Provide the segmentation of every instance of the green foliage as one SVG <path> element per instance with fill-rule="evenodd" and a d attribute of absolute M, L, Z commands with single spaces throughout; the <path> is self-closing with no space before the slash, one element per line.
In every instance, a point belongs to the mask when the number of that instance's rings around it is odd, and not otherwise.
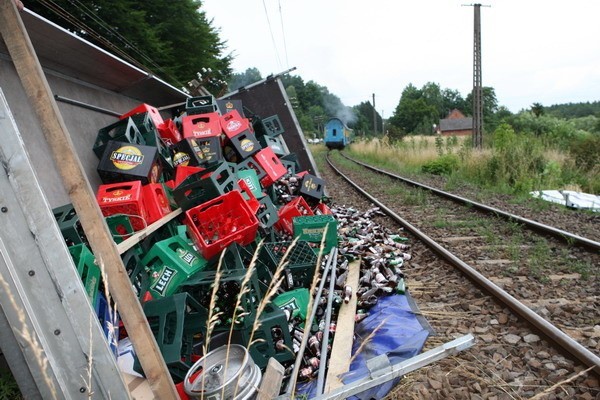
<path fill-rule="evenodd" d="M 87 40 L 143 69 L 151 72 L 172 84 L 181 87 L 187 82 L 196 77 L 196 72 L 211 69 L 210 78 L 203 82 L 208 89 L 217 92 L 224 90 L 224 82 L 229 78 L 231 71 L 230 65 L 232 56 L 224 54 L 225 44 L 219 37 L 217 31 L 207 19 L 199 0 L 182 0 L 168 3 L 168 13 L 164 13 L 165 7 L 164 1 L 152 0 L 141 2 L 130 0 L 94 0 L 86 2 L 74 2 L 70 0 L 54 0 L 53 2 L 71 16 L 68 20 L 52 11 L 40 2 L 27 2 L 28 8 Z"/>
<path fill-rule="evenodd" d="M 302 129 L 306 133 L 312 134 L 321 137 L 323 134 L 324 125 L 329 118 L 338 117 L 349 126 L 357 120 L 355 113 L 352 108 L 345 106 L 337 96 L 329 92 L 328 88 L 311 81 L 305 83 L 301 77 L 293 75 L 284 75 L 281 79 Z"/>
<path fill-rule="evenodd" d="M 573 158 L 577 167 L 584 171 L 590 171 L 595 168 L 599 168 L 600 164 L 600 134 L 590 134 L 573 140 L 569 148 L 569 153 Z"/>
<path fill-rule="evenodd" d="M 349 127 L 359 132 L 373 132 L 373 104 L 369 101 L 365 101 L 353 107 L 354 112 L 357 117 L 354 123 L 349 124 Z M 377 131 L 378 133 L 382 132 L 383 126 L 383 119 L 376 110 L 375 115 L 377 123 Z"/>
<path fill-rule="evenodd" d="M 7 371 L 0 369 L 0 400 L 17 400 L 22 399 L 21 393 L 17 384 L 11 373 Z"/>
<path fill-rule="evenodd" d="M 549 114 L 558 118 L 569 118 L 567 119 L 583 117 L 594 115 L 599 116 L 600 114 L 600 101 L 596 101 L 594 102 L 590 102 L 570 103 L 553 105 L 548 107 L 545 107 L 545 111 Z"/>
<path fill-rule="evenodd" d="M 531 112 L 535 115 L 533 116 L 538 117 L 544 114 L 544 108 L 542 104 L 540 103 L 533 103 L 531 107 Z"/>
<path fill-rule="evenodd" d="M 227 84 L 228 90 L 233 91 L 237 90 L 241 87 L 254 83 L 263 79 L 260 72 L 257 68 L 253 67 L 254 68 L 247 68 L 245 72 L 241 73 L 234 73 L 231 77 Z"/>
<path fill-rule="evenodd" d="M 488 124 L 493 121 L 494 115 L 498 109 L 498 103 L 495 92 L 494 88 L 485 86 L 482 89 L 483 114 L 484 126 Z M 473 105 L 473 97 L 472 93 L 469 93 L 466 98 L 466 102 L 472 109 Z"/>
<path fill-rule="evenodd" d="M 399 103 L 388 122 L 399 131 L 406 133 L 432 134 L 432 128 L 433 124 L 438 124 L 440 119 L 445 117 L 449 112 L 455 108 L 468 115 L 468 104 L 457 91 L 449 89 L 441 89 L 438 83 L 428 82 L 421 89 L 417 89 L 414 85 L 410 84 L 403 90 Z"/>
<path fill-rule="evenodd" d="M 441 136 L 436 136 L 435 141 L 436 150 L 438 154 L 438 156 L 442 156 L 444 152 L 443 145 L 443 140 Z"/>
<path fill-rule="evenodd" d="M 492 155 L 487 161 L 482 171 L 481 180 L 489 185 L 504 186 L 515 192 L 525 192 L 537 188 L 543 180 L 543 174 L 546 169 L 547 162 L 544 156 L 544 148 L 538 139 L 525 135 L 517 135 L 511 126 L 507 124 L 501 124 L 494 133 Z"/>
<path fill-rule="evenodd" d="M 542 115 L 536 118 L 532 113 L 526 112 L 522 112 L 511 119 L 511 124 L 514 129 L 525 134 L 534 135 L 540 137 L 549 147 L 562 148 L 566 147 L 577 137 L 586 133 L 579 129 L 571 120 L 560 119 L 550 115 Z"/>
<path fill-rule="evenodd" d="M 428 173 L 436 175 L 449 175 L 458 168 L 459 164 L 459 159 L 456 155 L 452 154 L 445 154 L 427 163 L 422 166 L 422 172 Z"/>

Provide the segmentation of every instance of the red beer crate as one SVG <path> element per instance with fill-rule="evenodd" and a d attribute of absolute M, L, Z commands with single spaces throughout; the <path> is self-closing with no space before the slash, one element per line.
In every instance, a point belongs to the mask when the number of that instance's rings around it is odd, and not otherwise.
<path fill-rule="evenodd" d="M 164 141 L 167 145 L 171 146 L 177 143 L 182 140 L 182 136 L 179 130 L 176 125 L 172 119 L 168 119 L 161 124 L 157 126 L 158 131 L 160 136 Z"/>
<path fill-rule="evenodd" d="M 293 218 L 301 216 L 310 216 L 314 214 L 307 203 L 303 197 L 299 196 L 281 208 L 278 213 L 279 217 L 279 221 L 274 225 L 277 229 L 285 231 L 289 234 L 293 235 L 294 231 L 293 226 Z"/>
<path fill-rule="evenodd" d="M 314 208 L 313 211 L 315 215 L 333 215 L 333 213 L 329 207 L 324 203 L 319 202 Z"/>
<path fill-rule="evenodd" d="M 266 147 L 254 155 L 253 158 L 265 172 L 265 176 L 260 181 L 264 188 L 268 187 L 287 173 L 287 169 L 286 169 L 270 147 Z"/>
<path fill-rule="evenodd" d="M 223 132 L 230 139 L 239 134 L 245 131 L 253 132 L 250 124 L 247 118 L 242 118 L 237 110 L 233 110 L 220 117 L 220 122 L 221 128 Z"/>
<path fill-rule="evenodd" d="M 201 167 L 193 166 L 177 165 L 175 173 L 174 186 L 171 188 L 173 189 L 178 186 L 189 176 L 195 173 L 200 172 L 205 169 Z"/>
<path fill-rule="evenodd" d="M 171 212 L 171 210 L 165 190 L 161 183 L 154 183 L 152 184 L 144 185 L 142 188 L 142 196 L 147 215 L 146 223 L 150 224 L 158 220 Z"/>
<path fill-rule="evenodd" d="M 217 137 L 221 135 L 220 114 L 216 113 L 212 113 L 193 115 L 189 115 L 182 117 L 182 122 L 183 138 L 196 138 Z"/>
<path fill-rule="evenodd" d="M 164 121 L 157 108 L 144 103 L 126 113 L 120 116 L 119 119 L 124 119 L 131 116 L 138 114 L 144 113 L 148 112 L 149 116 L 153 122 L 155 127 L 158 127 L 163 124 Z"/>
<path fill-rule="evenodd" d="M 122 214 L 128 216 L 133 227 L 136 231 L 144 229 L 147 225 L 147 212 L 144 205 L 142 197 L 142 185 L 140 181 L 132 181 L 110 184 L 100 185 L 97 194 L 96 198 L 102 212 L 105 217 L 117 214 Z"/>
<path fill-rule="evenodd" d="M 250 244 L 255 238 L 258 227 L 258 221 L 239 190 L 234 190 L 186 211 L 185 216 L 185 223 L 188 227 L 190 235 L 206 260 L 210 259 L 218 254 L 231 243 L 235 242 L 244 246 Z"/>

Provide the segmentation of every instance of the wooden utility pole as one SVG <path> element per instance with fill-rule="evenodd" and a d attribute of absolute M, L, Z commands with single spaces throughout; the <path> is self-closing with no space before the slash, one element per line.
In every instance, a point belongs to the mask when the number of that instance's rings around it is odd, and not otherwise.
<path fill-rule="evenodd" d="M 376 110 L 375 99 L 375 95 L 373 92 L 372 96 L 373 100 L 373 120 L 374 136 L 378 135 L 377 134 L 377 120 L 376 116 L 377 116 Z"/>
<path fill-rule="evenodd" d="M 120 256 L 95 199 L 94 195 L 73 145 L 66 127 L 17 8 L 14 0 L 0 0 L 0 31 L 30 103 L 39 120 L 41 128 L 48 142 L 65 187 L 70 197 L 99 265 L 105 269 L 110 292 L 116 303 L 123 321 L 145 374 L 157 399 L 176 400 L 178 396 L 172 380 L 138 300 L 132 289 L 131 283 Z"/>

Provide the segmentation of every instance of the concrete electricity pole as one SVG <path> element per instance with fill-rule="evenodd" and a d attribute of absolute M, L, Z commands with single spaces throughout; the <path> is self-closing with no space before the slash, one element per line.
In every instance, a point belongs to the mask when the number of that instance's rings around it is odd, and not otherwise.
<path fill-rule="evenodd" d="M 376 111 L 375 100 L 375 95 L 373 92 L 372 96 L 373 100 L 373 118 L 374 136 L 378 135 L 377 134 L 377 120 L 376 115 L 377 115 Z"/>
<path fill-rule="evenodd" d="M 474 148 L 481 149 L 482 147 L 483 123 L 483 107 L 482 84 L 481 48 L 481 28 L 480 9 L 482 5 L 478 3 L 469 5 L 474 7 L 474 34 L 473 77 L 473 91 L 472 93 L 473 121 L 472 140 Z"/>

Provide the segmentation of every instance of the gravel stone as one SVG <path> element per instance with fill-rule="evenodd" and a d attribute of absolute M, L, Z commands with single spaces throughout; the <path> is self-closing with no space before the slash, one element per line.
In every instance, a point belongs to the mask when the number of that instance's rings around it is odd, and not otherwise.
<path fill-rule="evenodd" d="M 508 343 L 514 345 L 518 343 L 522 339 L 520 336 L 512 334 L 508 334 L 504 336 L 504 340 Z"/>
<path fill-rule="evenodd" d="M 529 334 L 525 336 L 524 335 L 523 339 L 525 343 L 534 343 L 539 341 L 540 339 L 540 337 L 534 334 Z"/>

